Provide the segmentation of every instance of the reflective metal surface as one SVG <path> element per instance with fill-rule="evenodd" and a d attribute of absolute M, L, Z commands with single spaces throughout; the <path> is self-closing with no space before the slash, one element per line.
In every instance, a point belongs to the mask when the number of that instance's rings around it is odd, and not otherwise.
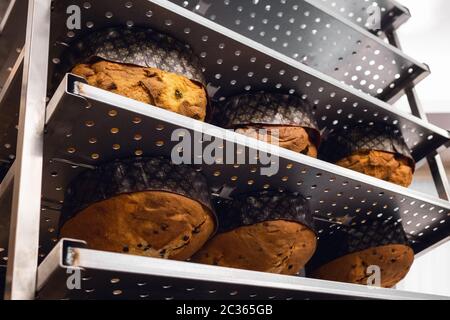
<path fill-rule="evenodd" d="M 430 73 L 427 66 L 416 61 L 354 23 L 336 14 L 338 5 L 339 11 L 345 7 L 337 2 L 314 0 L 249 1 L 227 0 L 223 1 L 203 0 L 171 0 L 173 2 L 253 40 L 286 55 L 357 89 L 391 103 L 400 97 L 405 86 L 418 82 Z M 358 1 L 360 10 L 364 5 L 364 1 Z"/>
<path fill-rule="evenodd" d="M 68 243 L 61 241 L 43 264 L 39 267 L 38 288 L 38 299 L 109 299 L 124 300 L 128 299 L 141 300 L 190 300 L 194 299 L 205 300 L 281 300 L 354 299 L 437 300 L 450 298 L 430 295 L 412 293 L 389 289 L 370 288 L 362 286 L 309 279 L 300 277 L 286 276 L 181 262 L 96 251 L 81 248 L 72 241 Z M 67 285 L 69 277 L 78 273 L 81 277 L 81 286 L 77 289 L 70 290 Z"/>
<path fill-rule="evenodd" d="M 8 256 L 8 265 L 6 281 L 6 291 L 5 298 L 10 299 L 33 299 L 35 294 L 36 276 L 36 268 L 38 261 L 39 229 L 41 193 L 43 138 L 45 118 L 45 102 L 46 82 L 41 80 L 46 78 L 48 55 L 48 45 L 50 29 L 50 2 L 46 0 L 31 0 L 29 3 L 27 31 L 24 62 L 24 71 L 21 96 L 19 123 L 19 131 L 17 147 L 17 158 L 15 167 L 14 186 Z"/>

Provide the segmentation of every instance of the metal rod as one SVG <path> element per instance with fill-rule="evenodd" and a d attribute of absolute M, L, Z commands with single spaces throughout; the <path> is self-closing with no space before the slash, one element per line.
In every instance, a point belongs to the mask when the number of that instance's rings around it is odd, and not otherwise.
<path fill-rule="evenodd" d="M 438 154 L 427 156 L 427 160 L 433 178 L 436 189 L 440 198 L 446 200 L 450 200 L 450 186 L 446 172 L 440 155 Z M 421 104 L 417 93 L 413 85 L 411 85 L 405 88 L 405 92 L 413 115 L 417 116 L 423 120 L 428 121 L 428 118 Z M 389 41 L 392 45 L 397 47 L 397 48 L 401 49 L 400 41 L 397 34 L 395 30 L 391 30 L 386 34 Z"/>
<path fill-rule="evenodd" d="M 49 48 L 51 0 L 29 0 L 28 5 L 28 13 L 25 50 L 24 70 L 21 97 L 18 141 L 16 165 L 9 246 L 9 256 L 6 283 L 5 298 L 13 300 L 34 299 L 36 290 L 39 236 L 41 189 L 43 157 L 43 138 L 45 119 L 45 105 Z"/>

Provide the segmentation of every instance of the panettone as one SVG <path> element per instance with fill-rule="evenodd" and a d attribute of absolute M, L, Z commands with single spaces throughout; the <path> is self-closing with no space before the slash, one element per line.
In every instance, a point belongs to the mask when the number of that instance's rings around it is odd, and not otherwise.
<path fill-rule="evenodd" d="M 277 144 L 281 147 L 291 150 L 295 152 L 302 153 L 313 157 L 317 157 L 317 150 L 320 140 L 320 132 L 309 104 L 300 98 L 292 95 L 269 93 L 250 93 L 229 98 L 224 104 L 222 112 L 218 120 L 224 128 L 232 129 L 239 133 L 273 144 Z"/>
<path fill-rule="evenodd" d="M 85 78 L 89 84 L 127 97 L 165 109 L 199 120 L 204 121 L 206 117 L 208 105 L 208 100 L 201 68 L 197 59 L 192 52 L 182 43 L 168 36 L 156 32 L 150 29 L 132 28 L 115 28 L 98 31 L 80 40 L 70 47 L 65 65 L 70 65 L 71 72 Z"/>
<path fill-rule="evenodd" d="M 406 187 L 412 183 L 415 167 L 415 163 L 410 151 L 399 131 L 390 126 L 381 124 L 377 124 L 370 126 L 358 126 L 350 128 L 346 130 L 338 130 L 330 133 L 321 146 L 320 151 L 320 158 L 346 168 Z"/>
<path fill-rule="evenodd" d="M 258 271 L 292 275 L 298 273 L 314 253 L 316 246 L 316 238 L 310 213 L 303 198 L 297 195 L 268 192 L 262 192 L 254 194 L 237 196 L 231 203 L 225 203 L 218 207 L 220 229 L 219 234 L 214 237 L 193 257 L 192 261 L 207 264 Z"/>
<path fill-rule="evenodd" d="M 196 251 L 200 249 L 213 233 L 216 225 L 214 212 L 210 204 L 209 193 L 205 178 L 189 166 L 181 165 L 172 165 L 169 161 L 162 158 L 144 158 L 115 161 L 84 172 L 71 183 L 66 194 L 62 215 L 62 225 L 60 236 L 85 240 L 90 248 L 100 250 L 127 253 L 138 255 L 183 260 L 190 258 Z"/>
<path fill-rule="evenodd" d="M 310 276 L 320 279 L 366 285 L 373 274 L 374 269 L 369 267 L 374 266 L 380 269 L 380 283 L 382 287 L 391 288 L 405 277 L 414 261 L 414 253 L 409 244 L 402 225 L 395 222 L 370 221 L 363 224 L 351 227 L 343 226 L 338 230 L 334 230 L 333 234 L 324 235 L 320 237 L 317 252 L 308 267 Z"/>

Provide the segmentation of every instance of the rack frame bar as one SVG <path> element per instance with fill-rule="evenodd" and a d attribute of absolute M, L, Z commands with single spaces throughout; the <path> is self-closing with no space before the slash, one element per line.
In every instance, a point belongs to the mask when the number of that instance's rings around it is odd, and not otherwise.
<path fill-rule="evenodd" d="M 439 196 L 441 199 L 449 201 L 450 199 L 450 185 L 441 156 L 437 152 L 436 154 L 427 156 L 427 159 L 435 186 Z M 428 118 L 423 108 L 414 85 L 411 85 L 405 88 L 405 93 L 407 97 L 409 105 L 413 115 L 425 121 L 428 121 Z M 391 44 L 401 50 L 401 44 L 397 33 L 395 30 L 391 30 L 386 33 L 388 39 Z"/>
<path fill-rule="evenodd" d="M 41 192 L 42 171 L 43 163 L 43 139 L 45 120 L 46 96 L 47 82 L 41 79 L 47 79 L 50 29 L 51 0 L 28 0 L 28 10 L 23 81 L 21 95 L 17 157 L 15 169 L 9 245 L 8 252 L 9 253 L 6 280 L 5 298 L 13 300 L 35 299 L 38 257 Z"/>

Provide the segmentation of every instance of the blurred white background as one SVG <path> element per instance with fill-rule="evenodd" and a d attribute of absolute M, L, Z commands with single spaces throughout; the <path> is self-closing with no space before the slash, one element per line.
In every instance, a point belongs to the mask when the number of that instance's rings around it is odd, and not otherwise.
<path fill-rule="evenodd" d="M 400 27 L 398 33 L 404 52 L 419 61 L 427 63 L 431 67 L 432 74 L 416 87 L 423 106 L 431 121 L 450 131 L 450 40 L 450 0 L 400 0 L 401 3 L 410 9 L 412 17 L 407 23 Z M 416 259 L 411 271 L 405 280 L 396 287 L 399 289 L 445 295 L 450 296 L 450 242 Z M 414 183 L 413 188 L 430 194 L 436 194 L 426 165 L 422 165 L 417 172 Z M 445 164 L 450 175 L 450 151 L 443 153 Z M 398 101 L 397 106 L 409 111 L 406 99 Z"/>

